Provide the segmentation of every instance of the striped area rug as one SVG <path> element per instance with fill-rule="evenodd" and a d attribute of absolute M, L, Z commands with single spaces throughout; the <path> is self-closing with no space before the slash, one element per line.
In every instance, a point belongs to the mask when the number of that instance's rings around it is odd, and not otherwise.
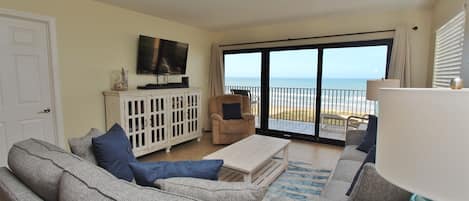
<path fill-rule="evenodd" d="M 303 201 L 312 200 L 312 197 L 320 195 L 321 192 L 324 188 L 331 174 L 332 170 L 322 169 L 318 169 L 314 168 L 312 164 L 303 162 L 295 161 L 289 161 L 289 165 L 287 170 L 270 186 L 266 195 L 263 201 L 269 201 L 273 198 L 276 198 L 276 200 L 283 200 L 277 198 L 288 198 L 292 200 Z"/>

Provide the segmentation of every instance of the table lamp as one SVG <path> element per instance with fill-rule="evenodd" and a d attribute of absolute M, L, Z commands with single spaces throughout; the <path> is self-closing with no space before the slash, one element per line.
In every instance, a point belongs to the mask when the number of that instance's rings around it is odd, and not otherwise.
<path fill-rule="evenodd" d="M 378 173 L 392 183 L 408 191 L 429 199 L 441 201 L 469 201 L 469 89 L 454 90 L 450 89 L 381 89 L 379 94 L 380 118 L 378 126 L 376 165 Z"/>
<path fill-rule="evenodd" d="M 400 80 L 398 79 L 379 79 L 377 80 L 367 80 L 367 84 L 366 99 L 369 100 L 374 101 L 378 101 L 378 97 L 379 91 L 382 88 L 400 88 Z M 377 115 L 379 112 L 379 105 L 377 105 L 377 102 L 374 102 L 374 107 L 375 109 L 373 114 Z"/>
<path fill-rule="evenodd" d="M 382 88 L 400 88 L 400 80 L 398 79 L 380 79 L 376 80 L 367 80 L 367 87 L 366 96 L 367 100 L 377 101 L 378 99 L 379 90 Z"/>

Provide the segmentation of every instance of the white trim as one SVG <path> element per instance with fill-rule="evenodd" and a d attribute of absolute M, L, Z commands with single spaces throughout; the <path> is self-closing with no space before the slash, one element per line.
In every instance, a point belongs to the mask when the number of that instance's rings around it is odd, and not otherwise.
<path fill-rule="evenodd" d="M 52 83 L 52 88 L 51 95 L 53 96 L 51 104 L 52 110 L 53 115 L 55 120 L 56 144 L 65 149 L 65 140 L 63 118 L 63 113 L 62 106 L 59 74 L 58 53 L 57 45 L 56 26 L 56 20 L 52 17 L 33 14 L 14 10 L 0 8 L 0 16 L 4 16 L 8 17 L 41 22 L 46 24 L 48 29 L 50 58 L 49 58 L 51 70 L 51 74 L 50 76 Z"/>

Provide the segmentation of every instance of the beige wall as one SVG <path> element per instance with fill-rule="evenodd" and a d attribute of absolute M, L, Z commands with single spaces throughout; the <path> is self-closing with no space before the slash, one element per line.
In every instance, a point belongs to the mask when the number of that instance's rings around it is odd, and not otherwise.
<path fill-rule="evenodd" d="M 221 43 L 229 43 L 283 39 L 337 34 L 394 29 L 399 25 L 406 25 L 411 33 L 412 52 L 413 56 L 412 61 L 412 86 L 417 87 L 423 87 L 428 86 L 427 77 L 427 73 L 429 69 L 429 61 L 432 20 L 432 9 L 423 8 L 396 12 L 365 12 L 343 15 L 336 15 L 310 19 L 289 23 L 284 23 L 266 26 L 259 26 L 228 31 L 221 32 L 222 36 Z M 415 26 L 419 26 L 419 31 L 412 31 L 411 27 Z"/>
<path fill-rule="evenodd" d="M 212 34 L 206 31 L 112 6 L 90 0 L 0 0 L 0 7 L 55 17 L 57 23 L 57 27 L 60 73 L 64 118 L 64 125 L 66 138 L 83 135 L 92 127 L 105 130 L 104 100 L 101 92 L 110 89 L 110 76 L 112 71 L 118 70 L 122 67 L 128 68 L 130 73 L 129 78 L 131 87 L 156 81 L 154 76 L 136 76 L 137 39 L 139 34 L 186 42 L 190 44 L 189 51 L 187 73 L 190 77 L 191 86 L 203 88 L 204 98 L 207 94 L 208 78 L 208 69 Z"/>
<path fill-rule="evenodd" d="M 464 4 L 466 0 L 438 0 L 435 4 L 433 10 L 433 30 L 435 31 L 456 15 L 464 9 Z"/>

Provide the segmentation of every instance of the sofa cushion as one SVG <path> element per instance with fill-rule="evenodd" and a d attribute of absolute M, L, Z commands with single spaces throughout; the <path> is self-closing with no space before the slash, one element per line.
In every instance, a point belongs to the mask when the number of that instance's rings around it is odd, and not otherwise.
<path fill-rule="evenodd" d="M 130 166 L 134 174 L 137 184 L 145 186 L 154 186 L 154 182 L 158 179 L 165 179 L 175 177 L 188 177 L 205 179 L 214 180 L 218 180 L 218 175 L 219 171 L 223 164 L 223 160 L 203 160 L 199 161 L 195 161 L 159 162 L 152 162 L 142 163 L 140 162 L 130 163 Z"/>
<path fill-rule="evenodd" d="M 127 181 L 132 181 L 134 177 L 131 169 L 128 163 L 134 162 L 138 162 L 133 154 L 130 143 L 123 128 L 119 124 L 115 124 L 106 134 L 92 139 L 93 149 L 98 165 L 111 173 L 119 179 L 123 179 Z"/>
<path fill-rule="evenodd" d="M 389 182 L 381 176 L 379 174 L 376 170 L 374 164 L 368 162 L 363 168 L 363 170 L 359 177 L 356 185 L 353 189 L 348 201 L 402 201 L 400 200 L 406 201 L 410 200 L 411 195 L 412 194 L 398 187 Z"/>
<path fill-rule="evenodd" d="M 161 191 L 155 188 L 143 187 L 137 185 L 123 180 L 119 180 L 107 171 L 89 163 L 82 163 L 66 170 L 60 181 L 60 190 L 58 196 L 59 201 L 82 201 L 86 200 L 113 201 L 117 200 L 120 201 L 194 201 L 196 199 L 181 195 Z"/>
<path fill-rule="evenodd" d="M 331 201 L 347 201 L 348 197 L 348 196 L 345 195 L 345 193 L 348 189 L 351 183 L 343 181 L 335 180 L 331 179 L 321 194 L 322 197 L 326 198 Z"/>
<path fill-rule="evenodd" d="M 98 137 L 104 134 L 104 132 L 94 128 L 92 128 L 85 136 L 78 138 L 72 138 L 68 140 L 69 145 L 72 153 L 79 156 L 84 159 L 94 164 L 97 164 L 93 151 L 92 140 L 92 138 Z"/>
<path fill-rule="evenodd" d="M 344 150 L 341 155 L 340 159 L 343 160 L 348 160 L 359 161 L 359 162 L 363 161 L 366 157 L 367 153 L 365 153 L 356 149 L 359 146 L 357 145 L 349 145 L 344 148 Z"/>
<path fill-rule="evenodd" d="M 357 150 L 363 151 L 364 153 L 368 153 L 371 148 L 375 145 L 376 145 L 377 133 L 378 120 L 377 116 L 373 115 L 369 115 L 369 120 L 367 130 L 362 142 L 361 143 L 357 148 Z"/>
<path fill-rule="evenodd" d="M 215 181 L 192 178 L 171 178 L 169 179 L 163 179 L 155 181 L 156 186 L 165 191 L 193 197 L 201 200 L 208 201 L 219 201 L 223 200 L 236 201 L 258 201 L 262 200 L 266 192 L 267 188 L 241 182 L 227 182 Z"/>
<path fill-rule="evenodd" d="M 64 169 L 76 165 L 84 160 L 70 153 L 66 152 L 62 149 L 56 146 L 46 142 L 34 139 L 24 140 L 13 145 L 9 152 L 8 159 L 8 163 L 10 168 L 16 177 L 18 177 L 22 182 L 43 199 L 47 201 L 56 201 L 58 192 L 59 181 Z"/>
<path fill-rule="evenodd" d="M 365 159 L 362 163 L 359 169 L 356 173 L 352 181 L 351 185 L 346 194 L 346 195 L 350 195 L 358 179 L 360 174 L 361 174 L 363 168 L 366 163 L 372 163 L 374 164 L 376 160 L 376 148 L 374 145 L 370 150 Z"/>
<path fill-rule="evenodd" d="M 0 200 L 5 201 L 42 201 L 42 199 L 33 192 L 13 175 L 7 168 L 3 167 L 1 168 L 0 169 Z"/>
<path fill-rule="evenodd" d="M 239 103 L 231 103 L 229 104 L 222 104 L 223 119 L 225 120 L 238 119 L 242 119 L 241 110 L 241 104 Z"/>
<path fill-rule="evenodd" d="M 362 163 L 360 160 L 360 162 L 351 160 L 339 160 L 339 161 L 333 174 L 332 179 L 351 183 L 352 182 L 355 175 L 359 169 Z M 342 192 L 345 193 L 346 191 Z"/>

